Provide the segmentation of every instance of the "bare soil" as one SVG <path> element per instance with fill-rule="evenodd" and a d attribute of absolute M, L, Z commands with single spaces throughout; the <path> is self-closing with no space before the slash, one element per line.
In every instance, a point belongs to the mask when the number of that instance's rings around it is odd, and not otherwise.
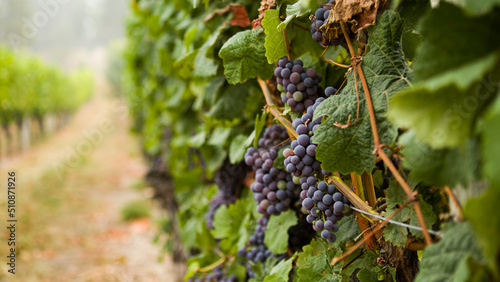
<path fill-rule="evenodd" d="M 6 187 L 8 171 L 15 171 L 17 175 L 17 235 L 16 242 L 17 258 L 15 276 L 7 272 L 6 257 L 8 250 L 6 239 L 9 234 L 5 227 L 1 228 L 0 237 L 0 281 L 178 281 L 181 267 L 175 266 L 169 255 L 161 252 L 165 240 L 158 243 L 153 242 L 159 231 L 158 220 L 166 216 L 151 198 L 153 191 L 147 187 L 139 190 L 133 187 L 146 186 L 142 180 L 146 170 L 141 157 L 137 140 L 129 133 L 129 122 L 123 102 L 106 96 L 106 85 L 100 81 L 97 86 L 98 91 L 92 100 L 76 113 L 65 127 L 25 152 L 0 160 L 0 175 L 1 187 Z M 127 203 L 140 199 L 150 200 L 151 217 L 127 222 L 122 219 L 121 210 Z M 6 191 L 0 193 L 0 227 L 6 224 Z"/>

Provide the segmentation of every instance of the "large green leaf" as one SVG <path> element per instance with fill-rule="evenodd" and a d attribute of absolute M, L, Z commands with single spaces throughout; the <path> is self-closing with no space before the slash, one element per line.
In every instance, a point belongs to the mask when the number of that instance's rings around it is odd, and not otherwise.
<path fill-rule="evenodd" d="M 273 65 L 268 64 L 265 54 L 266 50 L 264 46 L 265 38 L 264 29 L 258 29 L 254 30 L 248 30 L 237 33 L 226 42 L 222 47 L 218 55 L 223 59 L 224 69 L 224 73 L 228 82 L 234 84 L 245 82 L 247 79 L 259 77 L 263 79 L 268 79 L 273 73 Z"/>
<path fill-rule="evenodd" d="M 465 266 L 459 262 L 466 259 L 468 255 L 472 256 L 475 260 L 479 260 L 481 255 L 471 227 L 469 223 L 459 223 L 445 230 L 443 237 L 438 243 L 426 248 L 422 257 L 420 267 L 420 271 L 417 276 L 415 282 L 423 281 L 427 282 L 438 281 L 463 281 L 463 277 L 459 276 L 464 274 L 458 266 Z"/>
<path fill-rule="evenodd" d="M 232 140 L 230 145 L 229 152 L 229 156 L 230 162 L 234 164 L 235 163 L 240 162 L 243 158 L 246 151 L 247 146 L 245 141 L 249 138 L 247 136 L 243 134 L 239 134 Z"/>
<path fill-rule="evenodd" d="M 289 210 L 285 212 L 282 212 L 279 216 L 274 216 L 269 219 L 265 233 L 265 237 L 264 242 L 270 251 L 276 254 L 281 254 L 287 251 L 288 243 L 288 229 L 292 226 L 296 225 L 298 221 L 297 217 L 294 211 Z"/>
<path fill-rule="evenodd" d="M 415 76 L 415 81 L 419 82 L 429 78 L 434 78 L 449 71 L 459 70 L 459 68 L 490 54 L 499 48 L 500 38 L 496 35 L 498 31 L 497 27 L 500 23 L 500 19 L 494 14 L 481 17 L 470 17 L 461 9 L 453 5 L 445 3 L 441 3 L 439 8 L 431 10 L 423 19 L 418 30 L 425 39 L 419 51 L 419 60 L 414 64 Z M 455 77 L 454 82 L 460 81 L 464 77 Z M 471 42 L 474 42 L 474 48 L 471 52 Z M 474 72 L 468 75 L 475 76 Z M 447 40 L 442 40 L 445 35 Z"/>
<path fill-rule="evenodd" d="M 463 5 L 467 10 L 475 14 L 483 14 L 489 12 L 494 8 L 500 6 L 500 0 L 483 0 L 479 1 L 475 0 L 459 0 L 458 2 Z"/>
<path fill-rule="evenodd" d="M 216 102 L 212 107 L 209 113 L 210 116 L 221 119 L 232 119 L 241 116 L 243 111 L 245 108 L 245 104 L 244 102 L 250 94 L 248 87 L 244 85 L 238 84 L 240 85 L 228 85 L 224 89 L 221 95 Z"/>
<path fill-rule="evenodd" d="M 197 54 L 194 62 L 194 66 L 193 75 L 203 77 L 208 77 L 216 75 L 218 67 L 218 63 L 213 57 L 213 47 L 222 29 L 220 29 L 213 33 L 202 46 L 199 50 L 198 54 Z"/>
<path fill-rule="evenodd" d="M 345 129 L 335 126 L 335 122 L 346 124 L 349 117 L 352 123 L 356 119 L 357 105 L 356 86 L 352 73 L 348 79 L 347 85 L 341 94 L 333 96 L 324 101 L 316 110 L 314 114 L 315 119 L 322 116 L 327 116 L 326 120 L 318 127 L 313 138 L 314 143 L 319 144 L 316 155 L 318 160 L 322 161 L 322 168 L 329 171 L 336 171 L 345 174 L 356 172 L 361 175 L 364 171 L 371 172 L 375 162 L 375 157 L 372 153 L 374 148 L 373 136 L 370 123 L 369 113 L 358 76 L 358 86 L 360 98 L 360 114 L 358 122 Z M 405 58 L 401 46 L 402 20 L 396 12 L 386 11 L 378 20 L 377 26 L 371 30 L 369 38 L 370 50 L 361 63 L 370 91 L 374 108 L 378 130 L 381 142 L 390 145 L 395 139 L 397 131 L 386 119 L 386 111 L 388 107 L 389 98 L 396 92 L 403 88 L 408 86 L 411 71 L 405 62 Z"/>
<path fill-rule="evenodd" d="M 479 155 L 479 148 L 476 140 L 467 140 L 465 148 L 441 149 L 433 149 L 428 145 L 418 140 L 413 130 L 412 130 L 400 136 L 399 141 L 400 145 L 405 145 L 401 153 L 405 156 L 403 166 L 411 171 L 411 177 L 413 181 L 422 182 L 431 185 L 446 185 L 453 187 L 457 184 L 461 184 L 466 185 L 478 177 Z"/>
<path fill-rule="evenodd" d="M 277 26 L 278 30 L 282 31 L 280 30 L 287 28 L 288 24 L 294 20 L 295 18 L 305 16 L 310 14 L 313 10 L 317 4 L 317 2 L 316 1 L 306 0 L 300 0 L 295 3 L 286 7 L 286 17 L 284 21 Z M 313 2 L 315 3 L 310 3 Z"/>
<path fill-rule="evenodd" d="M 418 59 L 413 64 L 415 74 L 414 87 L 395 96 L 391 101 L 390 118 L 397 126 L 413 128 L 419 139 L 435 148 L 464 146 L 466 139 L 471 137 L 474 129 L 474 123 L 483 108 L 489 101 L 492 94 L 491 85 L 485 85 L 481 80 L 486 74 L 494 70 L 499 58 L 498 51 L 500 43 L 500 38 L 497 34 L 497 28 L 500 24 L 499 14 L 473 18 L 466 15 L 464 11 L 450 4 L 441 3 L 440 7 L 429 12 L 422 20 L 419 30 L 425 39 L 417 54 Z M 470 42 L 474 42 L 474 51 L 471 52 Z M 446 35 L 446 40 L 441 39 Z"/>
<path fill-rule="evenodd" d="M 485 121 L 482 127 L 482 152 L 481 152 L 484 164 L 483 167 L 483 171 L 484 175 L 488 177 L 496 183 L 500 183 L 500 145 L 500 99 L 497 98 L 495 102 L 491 107 L 485 117 Z"/>
<path fill-rule="evenodd" d="M 477 198 L 468 201 L 465 206 L 464 213 L 465 217 L 469 220 L 474 229 L 478 244 L 482 249 L 492 271 L 496 274 L 496 279 L 500 278 L 500 271 L 498 268 L 500 253 L 500 238 L 499 234 L 500 228 L 500 216 L 498 212 L 498 202 L 500 198 L 500 187 L 497 185 L 492 185 L 484 194 Z"/>
<path fill-rule="evenodd" d="M 482 84 L 481 79 L 485 74 L 493 68 L 498 60 L 498 54 L 494 53 L 476 61 L 470 63 L 456 70 L 451 70 L 435 77 L 426 79 L 414 87 L 395 96 L 391 101 L 391 108 L 389 112 L 389 117 L 397 126 L 413 128 L 417 137 L 426 143 L 436 148 L 453 147 L 465 144 L 465 140 L 470 137 L 474 129 L 473 125 L 478 111 L 488 103 L 492 94 L 490 86 Z"/>
<path fill-rule="evenodd" d="M 264 28 L 266 34 L 265 43 L 266 52 L 265 54 L 269 63 L 271 64 L 277 61 L 281 58 L 287 55 L 287 52 L 283 35 L 282 31 L 277 29 L 277 26 L 281 23 L 278 10 L 266 10 L 264 18 L 262 21 L 262 25 Z"/>
<path fill-rule="evenodd" d="M 284 260 L 279 263 L 275 266 L 273 267 L 269 275 L 265 277 L 264 282 L 277 282 L 288 281 L 289 272 L 291 271 L 294 258 L 295 257 L 292 257 L 287 260 Z"/>
<path fill-rule="evenodd" d="M 220 206 L 215 213 L 213 223 L 214 227 L 213 232 L 214 237 L 218 239 L 224 239 L 219 243 L 222 249 L 228 252 L 236 253 L 236 250 L 243 247 L 248 239 L 250 231 L 250 219 L 252 215 L 252 211 L 255 207 L 255 202 L 251 199 L 240 199 L 228 207 L 224 205 Z"/>

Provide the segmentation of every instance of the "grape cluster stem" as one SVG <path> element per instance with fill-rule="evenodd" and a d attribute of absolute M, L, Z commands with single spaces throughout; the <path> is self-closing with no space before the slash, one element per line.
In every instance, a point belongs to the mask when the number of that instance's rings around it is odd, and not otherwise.
<path fill-rule="evenodd" d="M 258 82 L 264 95 L 267 105 L 266 109 L 270 113 L 278 120 L 278 122 L 284 126 L 292 139 L 297 139 L 298 136 L 296 132 L 293 128 L 291 121 L 289 120 L 284 116 L 282 114 L 277 108 L 272 99 L 272 96 L 268 86 L 267 86 L 266 82 L 259 78 L 258 77 Z"/>

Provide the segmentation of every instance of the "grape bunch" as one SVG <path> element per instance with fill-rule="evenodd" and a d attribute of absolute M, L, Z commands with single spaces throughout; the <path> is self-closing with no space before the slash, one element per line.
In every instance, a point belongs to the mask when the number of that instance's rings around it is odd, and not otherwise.
<path fill-rule="evenodd" d="M 302 207 L 307 210 L 308 214 L 306 218 L 307 222 L 312 224 L 314 230 L 321 233 L 321 237 L 332 243 L 336 240 L 335 232 L 338 231 L 337 221 L 341 219 L 345 213 L 349 211 L 349 207 L 347 198 L 337 191 L 335 186 L 331 184 L 329 185 L 325 182 L 319 182 L 316 186 L 316 179 L 312 176 L 307 177 L 303 177 L 300 179 L 302 190 L 300 196 L 302 200 Z"/>
<path fill-rule="evenodd" d="M 320 43 L 323 46 L 336 46 L 340 45 L 347 49 L 347 44 L 345 38 L 341 33 L 339 37 L 332 39 L 327 38 L 320 29 L 326 22 L 328 18 L 334 4 L 335 4 L 335 0 L 329 0 L 327 3 L 320 5 L 315 12 L 314 17 L 311 24 L 310 31 L 311 31 L 313 40 Z M 348 27 L 347 31 L 352 39 L 354 34 Z"/>
<path fill-rule="evenodd" d="M 248 261 L 255 263 L 258 261 L 265 262 L 267 258 L 272 257 L 273 253 L 266 248 L 264 241 L 265 231 L 267 227 L 268 219 L 263 217 L 262 217 L 257 220 L 257 225 L 256 225 L 254 233 L 249 239 L 246 246 L 238 251 L 238 255 L 244 258 Z"/>
<path fill-rule="evenodd" d="M 219 170 L 215 174 L 214 181 L 218 188 L 218 193 L 210 199 L 209 209 L 205 216 L 207 219 L 206 224 L 209 229 L 213 229 L 213 218 L 218 208 L 222 205 L 228 205 L 235 202 L 236 200 L 237 191 L 244 185 L 244 180 L 249 168 L 243 163 L 231 164 L 228 158 L 226 160 Z"/>
<path fill-rule="evenodd" d="M 300 190 L 297 185 L 293 181 L 293 177 L 285 171 L 280 169 L 274 168 L 274 161 L 277 157 L 279 149 L 277 145 L 288 138 L 288 134 L 283 126 L 275 125 L 266 129 L 262 138 L 258 140 L 259 149 L 249 147 L 245 155 L 245 163 L 255 171 L 255 181 L 250 187 L 254 195 L 254 199 L 258 204 L 257 211 L 265 217 L 272 215 L 278 215 L 283 211 L 287 210 L 294 199 L 298 198 Z"/>
<path fill-rule="evenodd" d="M 247 273 L 250 278 L 255 278 L 255 273 L 251 269 L 251 264 L 247 262 L 252 262 L 252 264 L 256 264 L 259 260 L 263 265 L 267 259 L 276 256 L 268 249 L 264 243 L 265 231 L 267 228 L 268 218 L 262 217 L 257 220 L 257 224 L 253 235 L 249 239 L 246 246 L 238 251 L 237 255 L 246 260 Z M 283 259 L 287 257 L 287 252 L 277 257 L 277 261 L 281 261 Z"/>
<path fill-rule="evenodd" d="M 282 92 L 282 102 L 289 105 L 295 112 L 301 113 L 308 107 L 313 104 L 316 99 L 322 94 L 323 89 L 317 85 L 322 81 L 322 76 L 316 72 L 313 68 L 304 69 L 302 60 L 296 60 L 292 62 L 285 57 L 278 60 L 278 65 L 275 69 L 275 74 L 277 78 L 278 90 Z"/>
<path fill-rule="evenodd" d="M 232 275 L 228 277 L 224 275 L 222 265 L 218 265 L 220 266 L 215 267 L 212 272 L 204 274 L 194 274 L 196 275 L 190 277 L 187 281 L 190 282 L 238 282 L 236 275 Z"/>
<path fill-rule="evenodd" d="M 298 135 L 297 139 L 291 142 L 291 149 L 287 148 L 283 152 L 285 159 L 284 164 L 287 171 L 295 176 L 310 176 L 321 171 L 321 162 L 316 159 L 316 149 L 317 145 L 312 143 L 312 137 L 314 132 L 321 123 L 322 118 L 312 120 L 315 109 L 326 99 L 320 96 L 315 103 L 307 108 L 307 112 L 300 118 L 295 119 L 292 123 L 293 128 L 295 129 Z M 326 88 L 329 92 L 335 90 L 333 87 Z"/>

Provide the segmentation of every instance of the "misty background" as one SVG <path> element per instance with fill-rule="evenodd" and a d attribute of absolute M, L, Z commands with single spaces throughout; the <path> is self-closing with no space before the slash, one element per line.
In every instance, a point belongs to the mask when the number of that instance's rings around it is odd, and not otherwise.
<path fill-rule="evenodd" d="M 109 52 L 109 45 L 119 45 L 125 36 L 125 21 L 130 0 L 0 0 L 0 44 L 23 52 L 27 52 L 40 57 L 48 63 L 58 66 L 67 71 L 83 67 L 88 67 L 96 71 L 102 67 L 102 61 Z"/>

